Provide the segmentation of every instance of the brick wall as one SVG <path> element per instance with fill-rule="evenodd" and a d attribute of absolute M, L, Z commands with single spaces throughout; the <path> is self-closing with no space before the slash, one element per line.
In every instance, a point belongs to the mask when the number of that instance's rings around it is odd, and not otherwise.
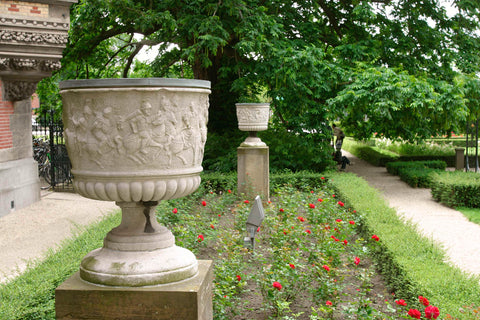
<path fill-rule="evenodd" d="M 10 117 L 14 112 L 14 107 L 12 101 L 3 101 L 2 93 L 3 87 L 2 89 L 3 84 L 0 80 L 0 150 L 14 147 L 13 146 L 13 139 L 12 132 L 10 128 Z"/>
<path fill-rule="evenodd" d="M 49 4 L 18 1 L 4 0 L 0 0 L 0 13 L 7 13 L 10 15 L 33 16 L 41 17 L 46 18 L 49 16 Z"/>

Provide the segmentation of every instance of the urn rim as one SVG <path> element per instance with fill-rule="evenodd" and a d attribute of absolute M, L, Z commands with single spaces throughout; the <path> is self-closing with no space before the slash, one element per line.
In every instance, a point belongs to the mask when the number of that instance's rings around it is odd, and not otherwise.
<path fill-rule="evenodd" d="M 122 87 L 184 87 L 210 89 L 211 85 L 210 81 L 205 80 L 191 79 L 163 78 L 108 78 L 104 79 L 87 79 L 67 80 L 59 82 L 59 87 L 61 90 L 72 89 L 82 89 L 104 87 L 108 88 L 109 87 L 115 88 Z"/>

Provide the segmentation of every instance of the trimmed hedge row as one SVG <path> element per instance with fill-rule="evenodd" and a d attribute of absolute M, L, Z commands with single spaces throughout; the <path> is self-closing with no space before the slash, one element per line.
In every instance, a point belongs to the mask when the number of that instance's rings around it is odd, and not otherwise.
<path fill-rule="evenodd" d="M 455 172 L 445 172 L 432 174 L 431 191 L 434 199 L 450 207 L 456 207 L 460 206 L 474 208 L 480 208 L 480 174 L 471 172 L 453 171 Z"/>
<path fill-rule="evenodd" d="M 424 168 L 439 169 L 444 171 L 446 168 L 446 164 L 444 161 L 438 160 L 432 160 L 430 161 L 403 161 L 391 162 L 386 164 L 386 168 L 388 172 L 394 175 L 398 175 L 400 170 L 407 168 Z"/>
<path fill-rule="evenodd" d="M 324 174 L 307 171 L 291 172 L 287 172 L 281 173 L 275 173 L 270 175 L 270 191 L 274 192 L 276 188 L 285 185 L 290 185 L 293 187 L 301 189 L 307 187 L 317 187 L 321 185 L 324 179 Z M 237 173 L 233 172 L 233 173 L 201 173 L 202 182 L 201 185 L 205 190 L 217 192 L 222 192 L 228 189 L 235 190 L 237 189 Z"/>
<path fill-rule="evenodd" d="M 456 319 L 472 319 L 462 314 L 461 307 L 468 305 L 480 306 L 479 278 L 470 276 L 459 269 L 445 262 L 446 261 L 444 252 L 430 240 L 420 235 L 414 225 L 399 218 L 394 209 L 388 206 L 382 196 L 364 180 L 350 173 L 330 173 L 328 177 L 337 194 L 348 207 L 355 209 L 362 220 L 356 224 L 361 235 L 366 239 L 370 239 L 373 233 L 381 239 L 371 252 L 379 270 L 384 277 L 390 289 L 395 292 L 396 297 L 404 299 L 413 305 L 418 301 L 417 297 L 421 295 L 427 297 L 432 304 L 440 308 L 442 315 L 448 313 Z"/>
<path fill-rule="evenodd" d="M 414 188 L 430 188 L 431 183 L 432 179 L 431 174 L 440 170 L 436 169 L 428 168 L 421 168 L 413 167 L 411 168 L 404 168 L 399 170 L 399 176 L 401 180 L 405 182 L 410 186 Z"/>
<path fill-rule="evenodd" d="M 373 165 L 378 166 L 385 166 L 386 163 L 396 161 L 399 159 L 399 155 L 392 152 L 375 147 L 370 146 L 364 143 L 358 142 L 351 139 L 345 138 L 342 148 L 351 153 L 359 158 L 368 162 Z"/>
<path fill-rule="evenodd" d="M 387 163 L 399 161 L 427 161 L 438 160 L 446 162 L 447 166 L 451 167 L 455 167 L 455 155 L 449 156 L 443 156 L 437 155 L 433 156 L 425 155 L 399 155 L 393 152 L 369 145 L 365 143 L 353 140 L 353 139 L 348 138 L 344 140 L 343 148 L 359 158 L 366 161 L 375 166 L 386 166 Z"/>
<path fill-rule="evenodd" d="M 403 162 L 405 161 L 391 162 L 386 164 L 387 171 L 394 175 L 398 175 L 400 179 L 408 184 L 412 187 L 429 188 L 432 180 L 431 175 L 434 172 L 441 171 L 445 171 L 446 167 L 446 162 L 439 160 L 432 160 L 430 161 L 411 161 Z"/>

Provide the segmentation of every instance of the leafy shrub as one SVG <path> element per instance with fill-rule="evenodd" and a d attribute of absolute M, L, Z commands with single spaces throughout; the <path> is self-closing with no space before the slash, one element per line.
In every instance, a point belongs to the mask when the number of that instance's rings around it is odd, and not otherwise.
<path fill-rule="evenodd" d="M 398 175 L 400 170 L 402 169 L 415 167 L 416 168 L 428 168 L 444 170 L 446 169 L 446 164 L 444 161 L 438 160 L 434 160 L 430 161 L 401 161 L 391 162 L 386 164 L 386 168 L 388 172 L 394 175 Z"/>
<path fill-rule="evenodd" d="M 288 131 L 284 128 L 276 127 L 259 133 L 259 135 L 269 148 L 270 172 L 282 172 L 286 169 L 295 172 L 308 169 L 313 171 L 320 172 L 335 166 L 333 159 L 333 150 L 330 146 L 330 139 L 327 135 L 319 133 L 297 133 Z"/>
<path fill-rule="evenodd" d="M 480 208 L 480 177 L 479 173 L 455 171 L 456 172 L 445 172 L 432 174 L 431 191 L 434 199 L 450 207 L 465 206 L 463 207 Z"/>

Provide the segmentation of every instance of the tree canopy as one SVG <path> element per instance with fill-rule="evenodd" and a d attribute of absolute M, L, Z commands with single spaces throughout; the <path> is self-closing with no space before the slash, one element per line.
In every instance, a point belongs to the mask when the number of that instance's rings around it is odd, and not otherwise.
<path fill-rule="evenodd" d="M 236 128 L 235 103 L 268 99 L 274 112 L 273 127 L 303 137 L 306 144 L 327 143 L 330 133 L 325 127 L 334 120 L 355 137 L 368 138 L 374 133 L 392 138 L 419 139 L 458 129 L 470 113 L 469 109 L 478 94 L 468 88 L 475 87 L 480 64 L 480 3 L 476 0 L 316 0 L 287 1 L 221 0 L 158 1 L 119 0 L 113 1 L 81 0 L 72 6 L 70 38 L 63 61 L 62 78 L 124 77 L 129 76 L 190 77 L 212 81 L 209 130 L 219 134 Z M 134 60 L 142 47 L 159 46 L 158 55 L 149 65 Z M 308 133 L 322 133 L 313 138 Z"/>

